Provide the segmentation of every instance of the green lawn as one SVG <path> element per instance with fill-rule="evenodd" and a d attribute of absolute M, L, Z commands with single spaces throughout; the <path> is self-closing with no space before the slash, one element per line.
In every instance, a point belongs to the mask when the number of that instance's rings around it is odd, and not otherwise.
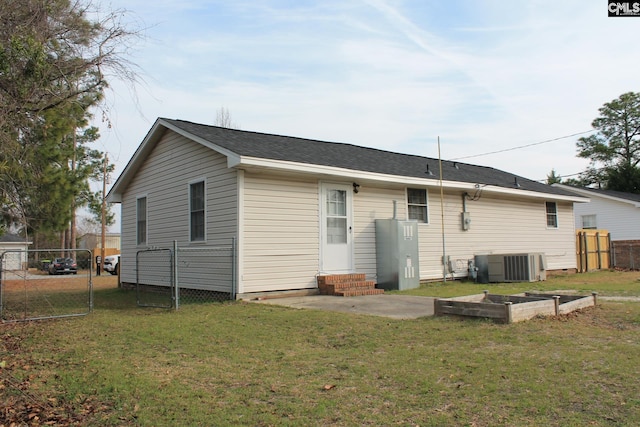
<path fill-rule="evenodd" d="M 577 426 L 640 425 L 640 303 L 603 301 L 596 307 L 558 318 L 543 318 L 507 325 L 476 319 L 461 320 L 449 317 L 402 320 L 237 302 L 185 305 L 178 312 L 135 307 L 135 293 L 108 288 L 95 291 L 95 311 L 86 317 L 40 322 L 0 325 L 0 425 L 13 422 L 34 425 L 131 425 L 150 426 L 201 425 L 294 426 L 305 425 L 496 426 Z M 603 272 L 554 278 L 545 282 L 490 286 L 457 282 L 428 284 L 410 293 L 434 296 L 464 295 L 488 289 L 492 293 L 512 293 L 527 290 L 573 289 L 582 294 L 597 290 L 600 295 L 640 296 L 640 273 Z"/>

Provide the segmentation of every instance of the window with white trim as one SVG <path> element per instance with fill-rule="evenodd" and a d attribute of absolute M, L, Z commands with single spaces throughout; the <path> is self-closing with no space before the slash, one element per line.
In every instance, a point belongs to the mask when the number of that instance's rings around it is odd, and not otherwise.
<path fill-rule="evenodd" d="M 136 210 L 136 239 L 137 245 L 146 245 L 147 241 L 147 197 L 140 197 L 137 199 Z"/>
<path fill-rule="evenodd" d="M 582 218 L 582 228 L 585 229 L 597 229 L 596 215 L 594 214 L 592 215 L 583 215 Z"/>
<path fill-rule="evenodd" d="M 424 223 L 428 223 L 428 211 L 427 190 L 423 189 L 407 188 L 407 197 L 408 219 Z"/>
<path fill-rule="evenodd" d="M 190 227 L 190 241 L 205 241 L 205 181 L 200 181 L 189 184 Z"/>
<path fill-rule="evenodd" d="M 558 228 L 558 223 L 557 204 L 554 202 L 546 202 L 546 220 L 548 228 Z"/>

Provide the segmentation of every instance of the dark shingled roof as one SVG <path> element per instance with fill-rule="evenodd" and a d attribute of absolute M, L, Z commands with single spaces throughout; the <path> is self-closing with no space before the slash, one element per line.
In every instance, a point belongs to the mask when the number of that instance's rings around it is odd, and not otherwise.
<path fill-rule="evenodd" d="M 391 175 L 439 180 L 439 164 L 438 159 L 398 153 L 344 143 L 329 142 L 224 128 L 215 126 L 196 124 L 185 120 L 161 119 L 182 130 L 241 156 L 251 157 L 333 167 Z M 572 193 L 497 169 L 458 162 L 443 161 L 443 180 L 496 186 L 515 189 L 517 180 L 520 189 L 524 190 L 575 197 Z"/>
<path fill-rule="evenodd" d="M 26 239 L 25 238 L 18 235 L 12 234 L 5 234 L 1 236 L 0 237 L 0 242 L 3 243 L 28 243 Z"/>

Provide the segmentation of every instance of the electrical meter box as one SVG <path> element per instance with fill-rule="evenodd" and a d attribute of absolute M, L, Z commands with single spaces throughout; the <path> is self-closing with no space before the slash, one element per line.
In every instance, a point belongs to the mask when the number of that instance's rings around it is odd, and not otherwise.
<path fill-rule="evenodd" d="M 375 220 L 376 235 L 377 287 L 387 290 L 403 290 L 416 288 L 420 286 L 418 233 L 418 223 L 414 220 L 382 219 Z"/>

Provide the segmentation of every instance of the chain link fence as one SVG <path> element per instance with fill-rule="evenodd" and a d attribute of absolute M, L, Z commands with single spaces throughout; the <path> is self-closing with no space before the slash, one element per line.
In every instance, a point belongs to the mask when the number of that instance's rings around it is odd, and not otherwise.
<path fill-rule="evenodd" d="M 139 251 L 136 253 L 136 296 L 138 306 L 145 307 L 172 308 L 174 304 L 174 252 L 170 249 L 148 249 Z"/>
<path fill-rule="evenodd" d="M 86 315 L 93 310 L 93 293 L 91 273 L 91 252 L 87 250 L 47 250 L 9 250 L 0 254 L 0 320 L 4 322 L 12 322 Z"/>
<path fill-rule="evenodd" d="M 150 249 L 138 251 L 136 255 L 136 287 L 138 306 L 173 308 L 178 309 L 181 305 L 234 300 L 236 295 L 236 251 L 235 238 L 227 246 L 178 247 L 175 243 L 173 248 Z"/>
<path fill-rule="evenodd" d="M 616 268 L 628 270 L 636 270 L 640 269 L 640 240 L 622 240 L 611 242 L 613 262 L 613 266 Z"/>

